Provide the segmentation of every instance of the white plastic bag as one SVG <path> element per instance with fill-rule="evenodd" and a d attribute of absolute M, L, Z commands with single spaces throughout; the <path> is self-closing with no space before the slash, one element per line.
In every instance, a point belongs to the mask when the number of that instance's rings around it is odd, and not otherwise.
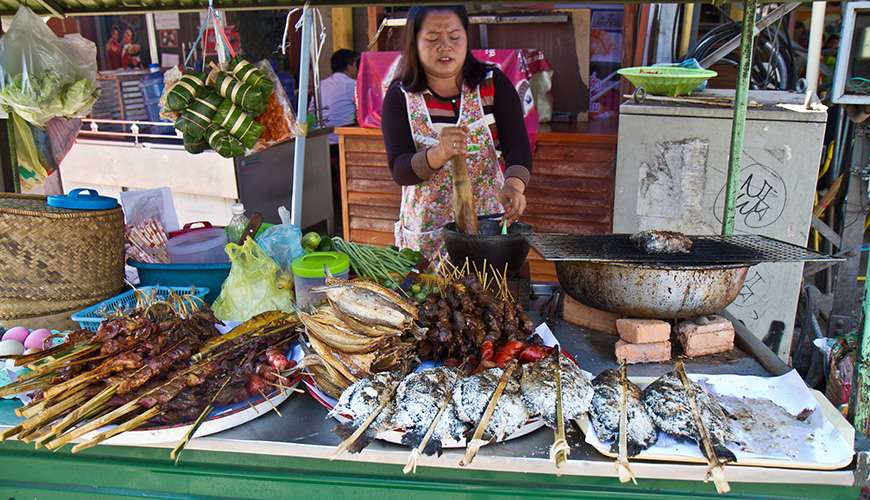
<path fill-rule="evenodd" d="M 9 29 L 0 40 L 0 105 L 38 127 L 44 127 L 49 120 L 55 117 L 79 117 L 88 115 L 100 92 L 96 85 L 97 55 L 96 45 L 75 33 L 58 38 L 37 14 L 27 7 L 21 6 L 13 18 Z"/>

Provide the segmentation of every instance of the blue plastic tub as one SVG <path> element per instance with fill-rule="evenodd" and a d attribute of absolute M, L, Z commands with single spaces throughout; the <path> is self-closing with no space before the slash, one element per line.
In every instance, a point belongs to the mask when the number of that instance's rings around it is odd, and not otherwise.
<path fill-rule="evenodd" d="M 204 287 L 210 289 L 204 300 L 210 304 L 220 295 L 222 285 L 228 275 L 231 267 L 231 263 L 209 264 L 149 264 L 130 260 L 128 264 L 138 270 L 141 286 L 148 286 L 157 285 L 179 287 Z"/>
<path fill-rule="evenodd" d="M 100 325 L 106 317 L 118 312 L 130 311 L 137 305 L 136 291 L 131 290 L 106 300 L 76 313 L 71 316 L 72 321 L 78 322 L 81 328 L 94 332 L 98 330 Z M 154 295 L 157 300 L 166 300 L 172 292 L 178 295 L 193 295 L 203 300 L 209 292 L 207 288 L 144 286 L 138 289 L 146 298 Z"/>

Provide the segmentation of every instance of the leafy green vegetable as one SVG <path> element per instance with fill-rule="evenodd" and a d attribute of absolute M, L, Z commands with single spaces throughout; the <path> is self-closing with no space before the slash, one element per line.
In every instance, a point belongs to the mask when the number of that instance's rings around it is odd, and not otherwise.
<path fill-rule="evenodd" d="M 98 89 L 90 80 L 86 79 L 65 82 L 55 73 L 46 73 L 42 75 L 29 75 L 22 73 L 15 76 L 5 85 L 0 90 L 0 105 L 10 109 L 27 121 L 42 128 L 53 117 L 73 117 L 86 114 L 98 97 Z"/>

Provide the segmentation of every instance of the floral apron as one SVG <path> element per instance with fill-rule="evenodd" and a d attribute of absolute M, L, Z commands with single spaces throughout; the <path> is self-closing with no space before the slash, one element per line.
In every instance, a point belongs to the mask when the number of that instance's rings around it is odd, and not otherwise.
<path fill-rule="evenodd" d="M 396 247 L 417 249 L 430 259 L 443 252 L 442 227 L 454 220 L 453 207 L 453 185 L 452 160 L 448 162 L 427 180 L 417 185 L 403 187 L 399 220 L 395 227 Z M 464 85 L 458 121 L 454 126 L 465 126 L 469 129 L 468 142 L 474 152 L 468 154 L 466 161 L 478 215 L 501 213 L 504 209 L 498 199 L 504 180 L 489 124 L 485 118 L 479 88 L 471 89 Z M 441 129 L 448 124 L 433 124 L 423 94 L 405 92 L 411 132 L 418 152 L 438 145 Z"/>

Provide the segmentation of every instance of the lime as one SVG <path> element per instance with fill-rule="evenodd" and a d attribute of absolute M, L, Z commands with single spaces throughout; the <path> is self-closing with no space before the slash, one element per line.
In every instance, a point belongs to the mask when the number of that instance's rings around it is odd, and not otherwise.
<path fill-rule="evenodd" d="M 309 232 L 302 237 L 301 244 L 303 248 L 306 252 L 312 252 L 318 249 L 318 247 L 321 243 L 322 239 L 319 233 L 313 232 Z"/>

